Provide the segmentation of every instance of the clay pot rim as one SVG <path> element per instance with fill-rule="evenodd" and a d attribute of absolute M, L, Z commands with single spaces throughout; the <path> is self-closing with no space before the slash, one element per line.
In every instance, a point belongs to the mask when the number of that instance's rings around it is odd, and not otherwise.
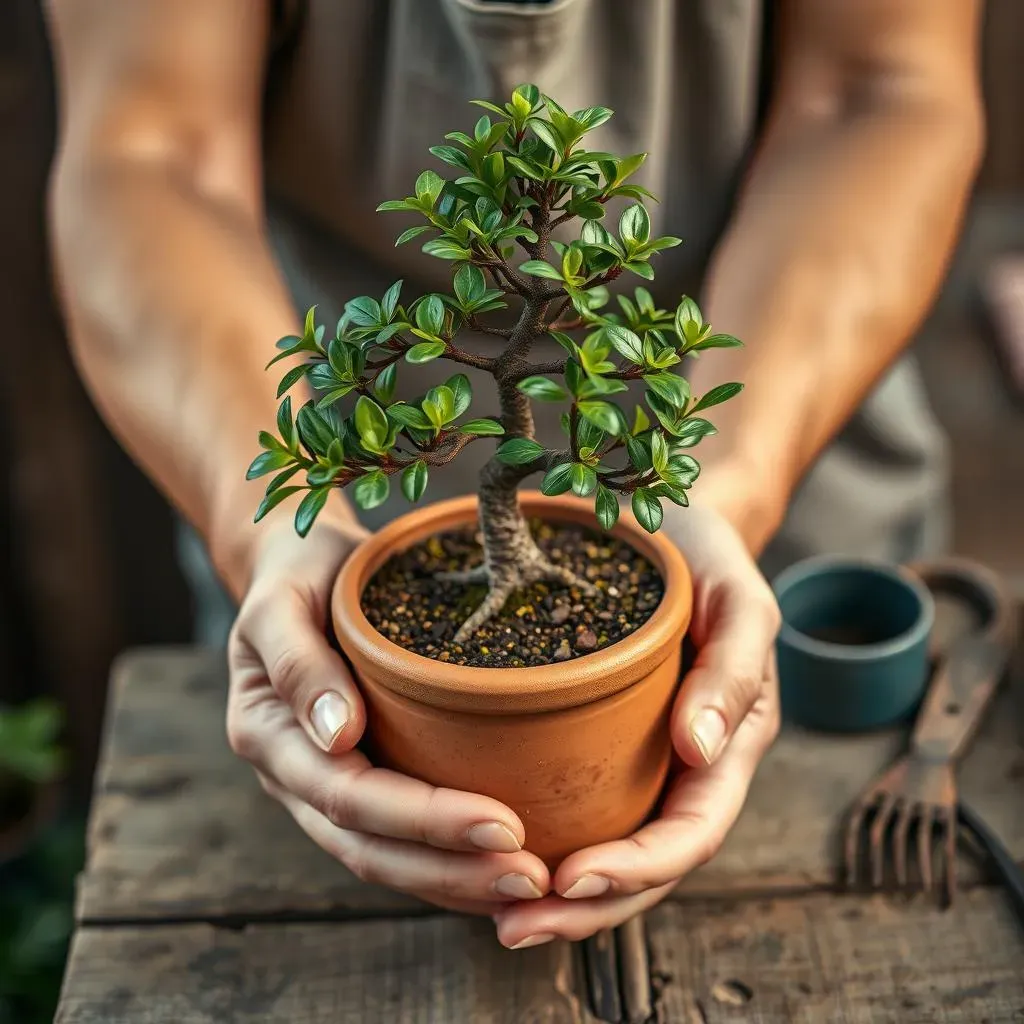
<path fill-rule="evenodd" d="M 394 554 L 431 535 L 476 520 L 477 496 L 470 495 L 427 505 L 399 517 L 365 540 L 344 563 L 332 594 L 332 614 L 338 639 L 359 672 L 364 669 L 394 692 L 438 708 L 494 714 L 511 714 L 546 711 L 577 706 L 616 694 L 648 675 L 683 640 L 692 612 L 692 582 L 687 562 L 675 544 L 661 533 L 650 535 L 624 516 L 611 531 L 651 560 L 663 578 L 665 589 L 662 600 L 649 619 L 632 634 L 610 646 L 567 662 L 524 668 L 488 668 L 452 665 L 411 652 L 378 633 L 361 610 L 361 595 L 372 575 Z M 526 515 L 556 521 L 596 525 L 592 502 L 570 496 L 547 497 L 534 490 L 520 492 L 520 504 Z"/>

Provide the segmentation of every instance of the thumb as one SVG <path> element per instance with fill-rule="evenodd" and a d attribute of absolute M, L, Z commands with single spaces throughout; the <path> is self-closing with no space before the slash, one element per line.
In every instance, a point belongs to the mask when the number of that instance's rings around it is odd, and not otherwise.
<path fill-rule="evenodd" d="M 350 751 L 359 742 L 365 727 L 365 707 L 345 660 L 330 645 L 325 634 L 327 624 L 316 621 L 308 604 L 295 591 L 284 591 L 242 609 L 232 637 L 231 651 L 240 672 L 252 671 L 268 679 L 277 695 L 291 707 L 296 718 L 317 745 L 331 754 Z"/>
<path fill-rule="evenodd" d="M 703 641 L 693 666 L 684 679 L 673 714 L 672 729 L 674 746 L 683 762 L 695 767 L 714 763 L 763 691 L 770 670 L 772 650 L 779 625 L 779 612 L 771 592 L 759 577 L 751 584 L 735 579 L 724 580 L 709 597 Z"/>

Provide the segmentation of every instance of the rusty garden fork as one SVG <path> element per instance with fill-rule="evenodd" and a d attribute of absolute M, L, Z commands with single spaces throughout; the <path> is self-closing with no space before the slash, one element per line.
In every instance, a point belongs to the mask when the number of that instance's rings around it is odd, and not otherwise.
<path fill-rule="evenodd" d="M 947 652 L 939 655 L 938 666 L 912 732 L 909 751 L 870 784 L 853 805 L 846 829 L 845 868 L 847 887 L 854 888 L 859 878 L 858 857 L 862 844 L 862 830 L 867 828 L 871 887 L 879 890 L 883 885 L 887 839 L 890 835 L 896 882 L 900 888 L 908 887 L 908 858 L 911 828 L 916 825 L 917 858 L 922 889 L 929 890 L 933 887 L 933 844 L 937 827 L 944 850 L 946 900 L 951 903 L 956 892 L 956 855 L 958 831 L 957 790 L 954 767 L 974 736 L 1009 660 L 1015 637 L 1013 604 L 997 574 L 966 560 L 950 559 L 911 567 L 933 590 L 940 589 L 970 601 L 982 615 L 981 627 L 955 641 Z"/>

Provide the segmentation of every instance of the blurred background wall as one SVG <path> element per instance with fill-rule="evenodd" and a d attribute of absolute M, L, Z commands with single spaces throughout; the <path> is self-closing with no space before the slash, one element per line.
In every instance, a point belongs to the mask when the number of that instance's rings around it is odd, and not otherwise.
<path fill-rule="evenodd" d="M 175 565 L 171 515 L 161 499 L 117 447 L 93 411 L 70 360 L 48 275 L 43 206 L 55 124 L 53 86 L 39 0 L 3 0 L 0 6 L 0 269 L 2 488 L 2 528 L 9 556 L 0 570 L 0 704 L 43 692 L 55 695 L 66 708 L 79 793 L 87 793 L 101 720 L 110 659 L 128 645 L 187 640 L 190 617 L 187 593 Z M 970 222 L 944 292 L 918 343 L 932 399 L 952 436 L 955 454 L 956 547 L 1007 571 L 1024 593 L 1024 412 L 1011 399 L 991 343 L 980 286 L 1000 253 L 1024 250 L 1024 125 L 1020 115 L 1024 86 L 1024 0 L 989 0 L 984 43 L 985 87 L 989 113 L 989 145 Z"/>

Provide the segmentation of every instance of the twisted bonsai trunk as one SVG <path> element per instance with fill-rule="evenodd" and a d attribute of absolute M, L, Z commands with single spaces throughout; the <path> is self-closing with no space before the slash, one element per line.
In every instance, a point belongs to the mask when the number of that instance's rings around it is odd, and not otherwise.
<path fill-rule="evenodd" d="M 444 578 L 461 582 L 486 582 L 489 588 L 486 597 L 455 634 L 455 642 L 464 642 L 481 626 L 499 612 L 512 594 L 540 580 L 548 580 L 568 586 L 575 586 L 589 594 L 597 594 L 596 588 L 567 568 L 553 564 L 536 544 L 518 502 L 518 487 L 527 476 L 548 466 L 548 456 L 520 466 L 506 465 L 493 456 L 482 470 L 478 493 L 480 522 L 484 544 L 484 563 L 467 572 L 446 574 Z M 548 330 L 545 317 L 550 299 L 535 293 L 528 297 L 505 352 L 495 363 L 493 372 L 498 386 L 502 422 L 507 436 L 535 439 L 535 428 L 529 399 L 516 386 L 526 371 L 526 358 L 533 340 Z"/>

